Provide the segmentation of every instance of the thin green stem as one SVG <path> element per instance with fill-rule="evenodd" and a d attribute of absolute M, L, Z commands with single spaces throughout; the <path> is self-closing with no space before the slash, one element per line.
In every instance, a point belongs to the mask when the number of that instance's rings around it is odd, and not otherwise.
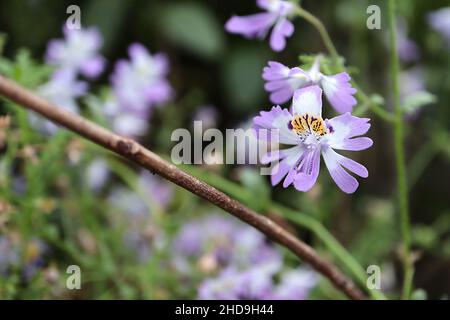
<path fill-rule="evenodd" d="M 342 62 L 340 58 L 339 54 L 334 45 L 332 40 L 323 24 L 319 19 L 309 12 L 305 10 L 299 6 L 297 6 L 294 13 L 303 18 L 316 28 L 320 35 L 325 46 L 331 57 L 333 65 L 336 69 L 342 72 L 348 72 Z M 391 123 L 395 122 L 395 117 L 389 112 L 380 107 L 378 104 L 374 103 L 368 95 L 363 91 L 361 89 L 353 79 L 352 83 L 353 87 L 357 90 L 356 97 L 363 103 L 363 107 L 359 108 L 356 113 L 363 113 L 368 107 L 374 113 L 382 119 L 386 121 Z"/>
<path fill-rule="evenodd" d="M 363 267 L 358 262 L 334 237 L 320 222 L 304 213 L 286 207 L 271 201 L 265 202 L 265 207 L 261 209 L 261 201 L 255 198 L 249 190 L 214 173 L 199 169 L 194 166 L 182 165 L 182 169 L 233 197 L 250 207 L 262 212 L 274 212 L 296 224 L 305 228 L 313 233 L 324 245 L 334 258 L 348 270 L 358 282 L 361 287 L 366 289 L 367 293 L 374 299 L 381 300 L 386 299 L 382 292 L 377 290 L 369 290 L 366 285 L 367 275 Z"/>
<path fill-rule="evenodd" d="M 299 6 L 297 6 L 295 12 L 299 16 L 303 18 L 315 27 L 319 33 L 323 41 L 325 46 L 331 57 L 334 66 L 338 68 L 342 67 L 339 57 L 339 55 L 326 29 L 322 22 L 316 17 L 312 14 Z"/>
<path fill-rule="evenodd" d="M 396 0 L 389 0 L 388 10 L 389 18 L 389 27 L 391 51 L 391 72 L 394 108 L 396 119 L 394 126 L 394 140 L 396 161 L 397 177 L 397 183 L 399 202 L 401 231 L 403 247 L 404 281 L 403 283 L 402 298 L 409 299 L 411 294 L 413 275 L 413 263 L 411 259 L 410 244 L 410 224 L 408 202 L 408 188 L 406 176 L 405 153 L 403 142 L 404 141 L 403 112 L 400 104 L 399 75 L 400 70 L 397 43 L 396 7 Z"/>

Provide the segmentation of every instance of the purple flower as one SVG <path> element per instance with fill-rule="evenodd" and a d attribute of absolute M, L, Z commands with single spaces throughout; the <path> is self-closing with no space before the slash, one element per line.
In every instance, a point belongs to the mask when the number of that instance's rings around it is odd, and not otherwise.
<path fill-rule="evenodd" d="M 198 290 L 198 298 L 203 300 L 208 299 L 222 299 L 227 300 L 254 299 L 258 300 L 267 299 L 270 295 L 273 289 L 273 280 L 274 270 L 264 265 L 255 266 L 244 271 L 240 271 L 232 267 L 226 269 L 220 273 L 218 277 L 214 278 L 210 278 L 202 282 Z"/>
<path fill-rule="evenodd" d="M 320 59 L 318 56 L 310 70 L 305 71 L 298 67 L 290 68 L 278 62 L 270 61 L 263 71 L 263 77 L 266 81 L 265 88 L 270 94 L 270 100 L 276 104 L 281 104 L 287 102 L 293 97 L 294 93 L 297 89 L 313 85 L 319 85 L 323 90 L 328 100 L 335 110 L 340 113 L 351 112 L 353 107 L 357 102 L 353 95 L 356 91 L 349 82 L 351 78 L 345 71 L 336 75 L 326 76 L 320 72 Z"/>
<path fill-rule="evenodd" d="M 293 35 L 294 29 L 293 23 L 287 19 L 292 14 L 295 7 L 294 4 L 288 1 L 278 0 L 257 0 L 257 5 L 266 12 L 245 16 L 234 16 L 229 19 L 225 26 L 226 30 L 231 33 L 241 34 L 247 38 L 257 38 L 264 39 L 273 25 L 273 29 L 270 38 L 270 46 L 275 51 L 282 51 L 285 47 L 287 38 Z"/>
<path fill-rule="evenodd" d="M 114 129 L 120 134 L 132 136 L 139 136 L 145 133 L 148 128 L 148 120 L 154 107 L 167 102 L 173 95 L 173 90 L 166 78 L 169 66 L 166 56 L 162 54 L 156 54 L 152 56 L 145 47 L 139 44 L 132 44 L 129 48 L 130 61 L 122 60 L 117 63 L 113 74 L 111 80 L 113 86 L 114 94 L 107 103 L 105 112 L 112 120 Z"/>
<path fill-rule="evenodd" d="M 408 37 L 408 29 L 406 21 L 400 19 L 398 22 L 398 26 L 397 30 L 398 30 L 397 36 L 398 46 L 398 53 L 401 60 L 406 63 L 411 62 L 418 60 L 420 56 L 420 52 L 418 47 L 416 43 Z"/>
<path fill-rule="evenodd" d="M 159 177 L 152 174 L 148 170 L 144 170 L 140 172 L 139 181 L 143 187 L 146 192 L 148 192 L 150 199 L 157 203 L 160 207 L 165 207 L 169 204 L 172 199 L 173 194 L 173 190 L 170 184 L 169 184 L 164 180 Z"/>
<path fill-rule="evenodd" d="M 89 78 L 95 78 L 104 70 L 105 60 L 98 52 L 100 50 L 103 41 L 101 35 L 96 28 L 80 29 L 81 30 L 64 28 L 63 30 L 65 38 L 61 40 L 53 40 L 49 43 L 46 54 L 46 59 L 47 63 L 54 65 L 59 69 L 68 70 L 77 74 L 79 73 Z"/>
<path fill-rule="evenodd" d="M 294 94 L 292 110 L 283 109 L 279 106 L 274 107 L 268 112 L 261 112 L 260 116 L 254 117 L 254 125 L 256 130 L 264 129 L 275 131 L 279 136 L 279 142 L 293 147 L 268 153 L 262 160 L 266 163 L 282 160 L 273 167 L 271 179 L 272 185 L 280 183 L 284 177 L 283 187 L 287 187 L 293 184 L 298 191 L 309 191 L 316 182 L 319 172 L 321 153 L 331 176 L 341 190 L 347 193 L 354 193 L 358 186 L 358 181 L 345 170 L 346 169 L 361 177 L 368 177 L 368 170 L 360 164 L 335 152 L 333 149 L 353 151 L 368 149 L 373 143 L 371 139 L 366 137 L 356 137 L 366 133 L 370 127 L 368 118 L 359 118 L 347 113 L 328 120 L 322 120 L 322 91 L 319 86 L 314 85 L 297 90 Z"/>
<path fill-rule="evenodd" d="M 38 95 L 63 108 L 74 113 L 78 113 L 79 111 L 78 105 L 76 99 L 86 93 L 88 86 L 86 82 L 78 81 L 75 74 L 73 72 L 65 69 L 55 71 L 48 82 L 37 88 Z M 47 134 L 53 134 L 57 131 L 58 126 L 49 121 L 45 120 L 40 115 L 30 114 L 30 122 L 34 127 Z"/>
<path fill-rule="evenodd" d="M 212 215 L 201 219 L 194 220 L 184 225 L 180 231 L 174 242 L 174 251 L 176 258 L 176 265 L 181 267 L 179 271 L 189 272 L 189 261 L 196 261 L 207 255 L 213 259 L 215 263 L 221 267 L 227 267 L 232 266 L 243 269 L 257 265 L 271 265 L 274 269 L 282 267 L 282 256 L 274 247 L 267 243 L 265 238 L 261 233 L 238 222 L 233 219 L 216 215 Z"/>
<path fill-rule="evenodd" d="M 427 20 L 430 26 L 436 31 L 440 33 L 448 45 L 450 46 L 450 7 L 445 7 L 438 10 L 431 12 L 427 14 Z"/>
<path fill-rule="evenodd" d="M 271 298 L 278 300 L 305 300 L 308 295 L 310 290 L 315 287 L 319 279 L 317 274 L 309 269 L 299 268 L 300 269 L 292 270 L 288 271 L 282 274 L 280 283 L 276 287 L 273 291 Z"/>

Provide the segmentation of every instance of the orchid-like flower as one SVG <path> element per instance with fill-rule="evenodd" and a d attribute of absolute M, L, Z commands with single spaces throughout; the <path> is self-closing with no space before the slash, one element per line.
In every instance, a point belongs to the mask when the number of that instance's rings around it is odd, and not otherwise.
<path fill-rule="evenodd" d="M 46 54 L 46 59 L 47 63 L 54 65 L 59 69 L 68 70 L 77 74 L 79 73 L 89 78 L 95 78 L 104 70 L 105 60 L 98 52 L 102 45 L 103 40 L 101 35 L 98 30 L 94 28 L 84 29 L 69 29 L 65 28 L 63 30 L 65 37 L 64 39 L 53 40 L 49 43 Z"/>
<path fill-rule="evenodd" d="M 261 112 L 259 116 L 254 118 L 254 126 L 261 140 L 263 135 L 259 135 L 259 130 L 264 129 L 277 132 L 280 144 L 292 145 L 293 147 L 281 150 L 271 151 L 264 157 L 263 162 L 267 163 L 282 160 L 272 168 L 271 183 L 275 186 L 284 179 L 283 187 L 288 188 L 292 183 L 298 191 L 309 191 L 314 185 L 318 177 L 320 165 L 321 154 L 332 178 L 342 191 L 349 193 L 355 192 L 358 186 L 358 181 L 345 170 L 346 169 L 361 177 L 368 178 L 368 170 L 360 164 L 335 152 L 335 149 L 340 150 L 357 151 L 369 148 L 373 143 L 371 139 L 366 137 L 357 137 L 366 133 L 370 127 L 368 118 L 359 118 L 347 113 L 328 120 L 322 119 L 322 91 L 319 86 L 314 85 L 297 90 L 294 95 L 292 110 L 283 109 L 279 106 L 274 107 L 268 112 Z"/>
<path fill-rule="evenodd" d="M 226 30 L 231 33 L 241 34 L 245 37 L 250 38 L 257 38 L 264 39 L 273 25 L 273 29 L 270 38 L 270 46 L 275 51 L 282 51 L 285 47 L 287 38 L 293 35 L 294 29 L 293 23 L 287 19 L 292 14 L 295 7 L 294 4 L 288 1 L 278 0 L 257 0 L 257 5 L 262 9 L 267 11 L 247 16 L 234 16 L 229 19 L 225 26 Z"/>
<path fill-rule="evenodd" d="M 265 87 L 266 91 L 270 92 L 270 100 L 275 104 L 281 104 L 287 102 L 293 97 L 294 93 L 297 89 L 313 85 L 319 85 L 323 90 L 328 100 L 334 109 L 340 113 L 351 112 L 357 102 L 353 95 L 356 91 L 349 82 L 351 78 L 345 71 L 335 75 L 325 75 L 320 72 L 320 57 L 318 57 L 310 69 L 305 71 L 298 67 L 290 68 L 278 62 L 270 61 L 267 66 L 263 69 L 263 78 L 266 82 Z"/>

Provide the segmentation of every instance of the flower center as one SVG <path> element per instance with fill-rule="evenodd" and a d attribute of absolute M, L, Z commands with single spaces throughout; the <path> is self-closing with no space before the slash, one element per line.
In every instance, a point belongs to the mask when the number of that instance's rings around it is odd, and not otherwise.
<path fill-rule="evenodd" d="M 289 124 L 290 129 L 294 131 L 300 138 L 302 142 L 309 144 L 319 142 L 322 136 L 326 135 L 328 132 L 327 126 L 325 124 L 324 120 L 320 117 L 314 117 L 306 114 L 304 115 L 295 115 Z"/>

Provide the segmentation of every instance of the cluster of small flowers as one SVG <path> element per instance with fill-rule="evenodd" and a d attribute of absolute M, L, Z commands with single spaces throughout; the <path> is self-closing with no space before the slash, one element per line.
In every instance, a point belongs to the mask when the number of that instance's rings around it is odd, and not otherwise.
<path fill-rule="evenodd" d="M 266 82 L 265 88 L 270 94 L 271 101 L 275 104 L 282 104 L 292 99 L 292 107 L 284 110 L 278 105 L 254 118 L 254 127 L 257 133 L 262 129 L 273 131 L 278 134 L 279 142 L 293 147 L 268 153 L 262 161 L 266 163 L 279 162 L 273 167 L 271 180 L 273 185 L 280 183 L 284 177 L 283 187 L 293 186 L 300 191 L 309 191 L 314 185 L 318 177 L 321 153 L 331 176 L 341 190 L 347 193 L 354 193 L 358 186 L 358 181 L 345 170 L 346 169 L 361 177 L 368 177 L 368 171 L 364 166 L 335 152 L 334 149 L 353 151 L 368 149 L 373 143 L 370 138 L 362 137 L 370 128 L 369 119 L 352 116 L 351 113 L 357 101 L 353 96 L 357 90 L 350 85 L 350 77 L 345 71 L 335 75 L 326 75 L 320 72 L 320 56 L 308 71 L 297 67 L 290 68 L 278 62 L 270 62 L 263 72 L 263 77 Z M 228 31 L 242 34 L 247 37 L 263 37 L 272 25 L 275 25 L 271 38 L 271 46 L 276 52 L 285 48 L 285 38 L 293 35 L 294 27 L 289 20 L 295 9 L 295 4 L 282 0 L 257 0 L 258 5 L 268 12 L 244 17 L 232 17 L 225 26 Z M 332 106 L 341 115 L 329 120 L 322 118 L 322 92 Z"/>
<path fill-rule="evenodd" d="M 128 51 L 131 60 L 121 60 L 116 63 L 114 72 L 111 77 L 113 92 L 105 104 L 104 109 L 106 115 L 111 120 L 113 129 L 118 133 L 128 136 L 137 137 L 141 136 L 148 131 L 148 121 L 155 106 L 159 106 L 164 103 L 170 100 L 173 95 L 173 90 L 166 78 L 169 68 L 168 58 L 163 54 L 159 53 L 152 56 L 146 48 L 140 44 L 131 44 Z"/>
<path fill-rule="evenodd" d="M 168 61 L 165 55 L 160 53 L 152 56 L 143 45 L 135 43 L 129 46 L 130 60 L 119 60 L 116 64 L 111 79 L 112 92 L 102 106 L 102 111 L 107 118 L 113 130 L 120 134 L 135 137 L 143 135 L 148 129 L 148 121 L 154 107 L 167 102 L 173 95 L 173 91 L 166 77 L 169 69 Z M 78 114 L 79 108 L 76 99 L 86 94 L 88 89 L 88 83 L 77 79 L 79 75 L 91 80 L 96 78 L 105 70 L 106 60 L 99 52 L 103 42 L 102 36 L 95 27 L 84 29 L 64 29 L 64 39 L 52 40 L 48 45 L 46 56 L 46 62 L 56 68 L 49 81 L 36 90 L 40 95 L 56 104 Z M 33 116 L 31 121 L 38 128 L 47 133 L 54 133 L 57 127 L 49 122 Z"/>
<path fill-rule="evenodd" d="M 230 217 L 225 217 L 217 215 L 209 215 L 208 217 L 197 219 L 185 224 L 174 241 L 173 247 L 175 268 L 180 272 L 189 276 L 199 271 L 208 275 L 201 283 L 198 289 L 198 298 L 203 299 L 305 299 L 312 288 L 316 285 L 318 278 L 314 272 L 304 268 L 292 270 L 283 270 L 283 256 L 275 247 L 268 242 L 262 234 Z M 282 279 L 276 283 L 275 278 Z"/>
<path fill-rule="evenodd" d="M 77 79 L 79 75 L 83 76 L 89 79 L 94 79 L 100 75 L 104 69 L 106 61 L 98 52 L 102 44 L 102 38 L 99 32 L 94 28 L 77 30 L 64 28 L 63 31 L 65 37 L 64 40 L 59 39 L 50 41 L 48 45 L 45 59 L 47 63 L 55 68 L 48 82 L 37 88 L 37 93 L 46 99 L 72 112 L 77 113 L 80 111 L 76 100 L 87 93 L 88 87 L 88 82 Z M 30 115 L 30 123 L 45 134 L 54 134 L 57 129 L 56 125 L 39 117 L 34 115 Z"/>

